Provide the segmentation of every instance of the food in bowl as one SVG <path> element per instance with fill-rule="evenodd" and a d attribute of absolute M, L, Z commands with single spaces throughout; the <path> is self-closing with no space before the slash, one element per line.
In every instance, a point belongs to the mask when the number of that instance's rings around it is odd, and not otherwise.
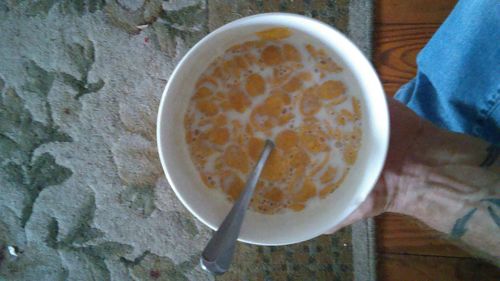
<path fill-rule="evenodd" d="M 313 201 L 323 199 L 340 186 L 355 163 L 361 143 L 361 103 L 344 77 L 342 67 L 322 48 L 299 40 L 291 40 L 292 30 L 285 28 L 274 28 L 255 32 L 255 39 L 232 46 L 210 64 L 197 80 L 184 120 L 185 136 L 191 159 L 206 187 L 218 192 L 223 191 L 231 201 L 236 200 L 243 189 L 247 177 L 262 151 L 265 139 L 273 139 L 276 145 L 267 162 L 257 186 L 251 205 L 252 210 L 262 213 L 269 214 L 290 210 L 300 211 Z"/>

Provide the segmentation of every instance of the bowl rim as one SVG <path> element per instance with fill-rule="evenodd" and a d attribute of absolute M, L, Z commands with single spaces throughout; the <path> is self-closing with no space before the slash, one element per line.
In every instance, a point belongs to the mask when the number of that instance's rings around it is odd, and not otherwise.
<path fill-rule="evenodd" d="M 242 23 L 266 17 L 279 17 L 284 20 L 288 19 L 301 20 L 306 24 L 313 24 L 322 26 L 329 29 L 342 39 L 350 46 L 349 49 L 360 54 L 364 63 L 363 67 L 358 67 L 370 73 L 368 75 L 374 75 L 375 87 L 372 91 L 377 91 L 383 95 L 382 104 L 377 106 L 385 107 L 383 111 L 385 116 L 380 117 L 384 123 L 386 132 L 382 134 L 382 144 L 381 151 L 383 160 L 376 163 L 373 168 L 378 176 L 373 182 L 372 186 L 358 192 L 355 203 L 350 205 L 348 210 L 343 212 L 338 215 L 338 222 L 342 222 L 362 204 L 375 186 L 383 168 L 387 154 L 389 145 L 390 125 L 388 105 L 382 85 L 378 76 L 373 66 L 369 60 L 353 42 L 345 35 L 334 27 L 313 18 L 291 13 L 274 12 L 270 13 L 265 13 L 244 17 L 228 23 L 218 28 L 206 35 L 185 53 L 172 72 L 162 94 L 157 115 L 157 121 L 156 132 L 158 153 L 163 170 L 170 186 L 178 198 L 189 211 L 193 215 L 204 224 L 216 231 L 219 226 L 215 225 L 203 218 L 202 214 L 197 213 L 186 200 L 178 189 L 173 181 L 168 168 L 167 154 L 162 146 L 162 130 L 164 127 L 163 116 L 167 108 L 166 101 L 173 79 L 184 66 L 186 60 L 200 49 L 216 35 L 229 29 L 235 28 Z M 324 233 L 339 223 L 325 223 L 323 227 L 310 232 L 309 238 L 289 239 L 291 235 L 287 235 L 281 242 L 268 242 L 257 239 L 248 239 L 238 238 L 239 241 L 255 245 L 274 246 L 294 244 L 312 239 Z M 322 38 L 316 34 L 307 34 L 312 37 Z M 286 21 L 281 25 L 287 27 Z"/>

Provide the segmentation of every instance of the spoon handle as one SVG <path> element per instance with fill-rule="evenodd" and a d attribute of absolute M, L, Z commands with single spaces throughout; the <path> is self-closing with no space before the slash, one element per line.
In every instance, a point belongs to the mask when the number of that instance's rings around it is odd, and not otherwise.
<path fill-rule="evenodd" d="M 236 243 L 244 217 L 257 183 L 266 161 L 274 146 L 273 141 L 266 140 L 264 148 L 256 165 L 249 176 L 244 189 L 217 231 L 214 234 L 202 253 L 200 263 L 203 269 L 216 274 L 222 274 L 229 269 Z"/>

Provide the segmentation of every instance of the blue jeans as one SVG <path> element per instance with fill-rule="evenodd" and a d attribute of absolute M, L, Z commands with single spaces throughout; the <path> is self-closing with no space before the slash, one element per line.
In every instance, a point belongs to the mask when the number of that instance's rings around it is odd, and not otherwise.
<path fill-rule="evenodd" d="M 443 24 L 434 35 L 417 57 L 418 72 L 415 78 L 399 89 L 395 98 L 404 103 L 422 117 L 445 129 L 475 136 L 483 139 L 495 145 L 500 145 L 500 0 L 461 0 Z"/>

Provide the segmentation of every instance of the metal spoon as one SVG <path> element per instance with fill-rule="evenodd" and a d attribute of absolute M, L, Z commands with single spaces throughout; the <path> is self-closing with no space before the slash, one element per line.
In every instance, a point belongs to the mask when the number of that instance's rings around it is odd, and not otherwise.
<path fill-rule="evenodd" d="M 270 140 L 266 140 L 264 148 L 256 165 L 249 176 L 243 191 L 226 217 L 219 228 L 214 234 L 202 253 L 200 260 L 201 268 L 214 274 L 224 274 L 229 268 L 233 256 L 236 243 L 244 217 L 259 178 L 265 164 L 275 144 Z"/>

